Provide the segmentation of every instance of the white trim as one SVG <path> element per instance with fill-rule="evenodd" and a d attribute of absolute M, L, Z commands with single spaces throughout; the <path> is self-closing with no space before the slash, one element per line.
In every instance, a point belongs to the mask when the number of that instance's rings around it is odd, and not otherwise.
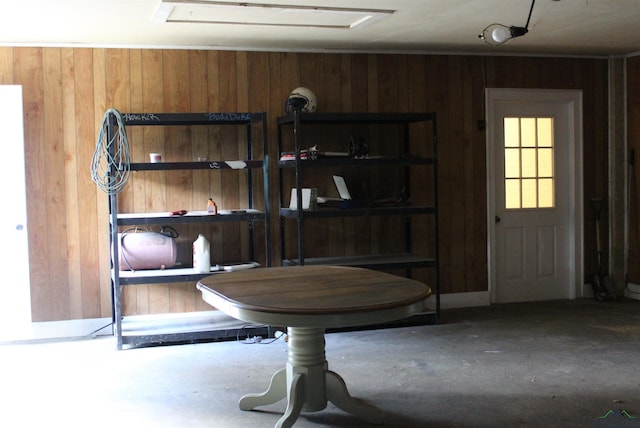
<path fill-rule="evenodd" d="M 58 339 L 66 339 L 108 335 L 112 335 L 111 322 L 111 318 L 95 318 L 91 319 L 81 319 L 61 321 L 41 322 L 33 322 L 29 331 L 24 332 L 18 337 L 4 337 L 0 336 L 0 344 L 14 343 Z"/>
<path fill-rule="evenodd" d="M 640 300 L 640 285 L 632 283 L 628 283 L 624 291 L 624 296 L 628 298 L 636 300 Z"/>
<path fill-rule="evenodd" d="M 569 186 L 573 191 L 569 196 L 570 217 L 573 224 L 569 229 L 569 251 L 574 260 L 569 273 L 570 288 L 569 293 L 569 299 L 584 297 L 584 249 L 583 241 L 584 237 L 583 198 L 583 167 L 582 163 L 583 139 L 582 90 L 526 89 L 496 88 L 486 88 L 485 93 L 487 120 L 486 140 L 487 176 L 487 261 L 489 285 L 489 295 L 493 296 L 496 278 L 494 257 L 492 257 L 495 240 L 495 192 L 493 186 L 495 181 L 494 144 L 490 144 L 494 137 L 490 113 L 497 102 L 502 101 L 532 101 L 565 103 L 569 109 L 569 130 L 574 143 L 569 154 L 570 159 Z"/>
<path fill-rule="evenodd" d="M 224 45 L 164 45 L 142 44 L 116 44 L 94 43 L 58 43 L 6 42 L 0 43 L 0 47 L 25 47 L 48 48 L 77 48 L 100 49 L 134 49 L 187 50 L 218 51 L 287 53 L 325 53 L 358 54 L 403 55 L 452 56 L 514 57 L 543 58 L 592 59 L 608 59 L 612 55 L 580 54 L 563 54 L 520 52 L 498 52 L 494 50 L 478 51 L 431 50 L 409 49 L 376 49 L 354 48 L 291 48 L 275 46 L 263 47 L 255 47 Z"/>
<path fill-rule="evenodd" d="M 98 336 L 113 336 L 112 318 L 94 318 L 92 319 L 78 319 L 62 321 L 40 322 L 32 323 L 30 330 L 18 337 L 6 337 L 0 336 L 0 344 L 27 342 L 33 341 L 90 338 Z M 237 325 L 243 325 L 244 323 L 227 316 L 216 310 L 205 311 L 136 315 L 127 316 L 127 331 L 133 332 L 158 328 L 160 324 L 166 329 L 170 324 L 171 332 L 182 332 L 195 327 L 200 331 L 206 329 L 215 328 L 215 324 L 224 323 L 225 328 L 233 328 Z"/>
<path fill-rule="evenodd" d="M 636 294 L 640 294 L 640 286 L 639 284 L 631 283 L 627 283 L 627 289 L 631 292 Z"/>
<path fill-rule="evenodd" d="M 0 85 L 0 126 L 2 130 L 2 142 L 5 147 L 3 154 L 5 158 L 12 160 L 3 170 L 1 177 L 5 183 L 11 180 L 11 184 L 3 194 L 4 200 L 10 201 L 11 209 L 2 211 L 2 230 L 5 247 L 10 248 L 3 260 L 5 266 L 11 266 L 12 281 L 6 281 L 0 289 L 0 337 L 19 337 L 30 329 L 32 317 L 30 278 L 29 230 L 27 206 L 24 116 L 24 93 L 22 85 Z"/>

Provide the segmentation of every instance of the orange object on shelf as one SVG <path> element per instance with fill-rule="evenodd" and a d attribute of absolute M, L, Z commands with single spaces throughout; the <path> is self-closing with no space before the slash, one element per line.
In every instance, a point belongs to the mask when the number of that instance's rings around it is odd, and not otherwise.
<path fill-rule="evenodd" d="M 218 207 L 216 203 L 214 202 L 212 198 L 209 198 L 207 204 L 207 212 L 211 214 L 217 215 L 218 213 Z"/>

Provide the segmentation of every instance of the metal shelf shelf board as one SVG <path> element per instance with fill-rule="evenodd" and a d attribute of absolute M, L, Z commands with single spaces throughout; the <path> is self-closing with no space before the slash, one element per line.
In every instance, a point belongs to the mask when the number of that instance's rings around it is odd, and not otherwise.
<path fill-rule="evenodd" d="M 217 160 L 215 161 L 183 162 L 169 162 L 147 163 L 130 163 L 130 171 L 153 171 L 176 170 L 196 170 L 200 169 L 204 170 L 233 169 L 237 170 L 248 169 L 258 169 L 263 167 L 263 160 L 235 160 L 223 161 Z"/>
<path fill-rule="evenodd" d="M 435 119 L 435 113 L 298 113 L 300 122 L 306 124 L 355 124 L 359 123 L 372 125 L 381 124 L 403 124 L 424 121 L 430 121 Z M 290 114 L 278 118 L 278 125 L 293 124 L 295 120 L 294 114 Z"/>
<path fill-rule="evenodd" d="M 343 209 L 337 208 L 320 208 L 313 210 L 303 210 L 301 215 L 305 218 L 338 217 L 353 217 L 376 216 L 401 216 L 427 214 L 433 214 L 436 208 L 428 206 L 420 207 L 394 206 L 392 207 L 376 207 L 354 208 L 347 208 Z M 298 217 L 298 213 L 296 209 L 280 208 L 280 216 L 294 219 Z"/>
<path fill-rule="evenodd" d="M 382 254 L 353 256 L 331 257 L 304 258 L 304 265 L 331 265 L 376 268 L 404 268 L 411 267 L 415 268 L 422 267 L 435 267 L 436 261 L 433 257 L 429 257 L 408 253 L 396 253 L 392 254 Z M 298 260 L 291 259 L 283 260 L 283 264 L 287 266 L 294 266 L 300 264 Z"/>
<path fill-rule="evenodd" d="M 168 126 L 185 125 L 189 126 L 194 125 L 240 125 L 254 123 L 265 119 L 266 113 L 232 112 L 204 112 L 200 113 L 122 113 L 125 125 L 130 126 Z"/>
<path fill-rule="evenodd" d="M 207 211 L 194 211 L 188 212 L 184 215 L 175 215 L 173 216 L 166 212 L 158 213 L 122 213 L 118 214 L 118 225 L 124 226 L 129 225 L 168 225 L 196 223 L 211 222 L 232 222 L 254 220 L 264 220 L 266 215 L 264 211 L 253 209 L 245 209 L 237 211 L 221 210 L 216 214 L 209 214 Z"/>

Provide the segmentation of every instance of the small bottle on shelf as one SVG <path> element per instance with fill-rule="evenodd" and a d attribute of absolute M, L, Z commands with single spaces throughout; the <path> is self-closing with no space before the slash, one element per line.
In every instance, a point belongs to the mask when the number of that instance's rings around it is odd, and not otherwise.
<path fill-rule="evenodd" d="M 210 214 L 218 215 L 218 206 L 212 198 L 209 198 L 207 204 L 207 212 Z"/>
<path fill-rule="evenodd" d="M 210 244 L 208 240 L 200 233 L 198 237 L 193 243 L 193 267 L 196 272 L 203 273 L 209 273 L 211 267 L 210 248 Z"/>

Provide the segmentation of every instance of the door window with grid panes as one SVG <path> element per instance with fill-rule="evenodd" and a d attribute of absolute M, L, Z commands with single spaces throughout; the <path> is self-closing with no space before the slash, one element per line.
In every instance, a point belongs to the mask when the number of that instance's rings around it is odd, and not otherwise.
<path fill-rule="evenodd" d="M 505 209 L 530 209 L 555 208 L 554 175 L 554 128 L 553 118 L 547 117 L 504 117 L 504 127 Z"/>

